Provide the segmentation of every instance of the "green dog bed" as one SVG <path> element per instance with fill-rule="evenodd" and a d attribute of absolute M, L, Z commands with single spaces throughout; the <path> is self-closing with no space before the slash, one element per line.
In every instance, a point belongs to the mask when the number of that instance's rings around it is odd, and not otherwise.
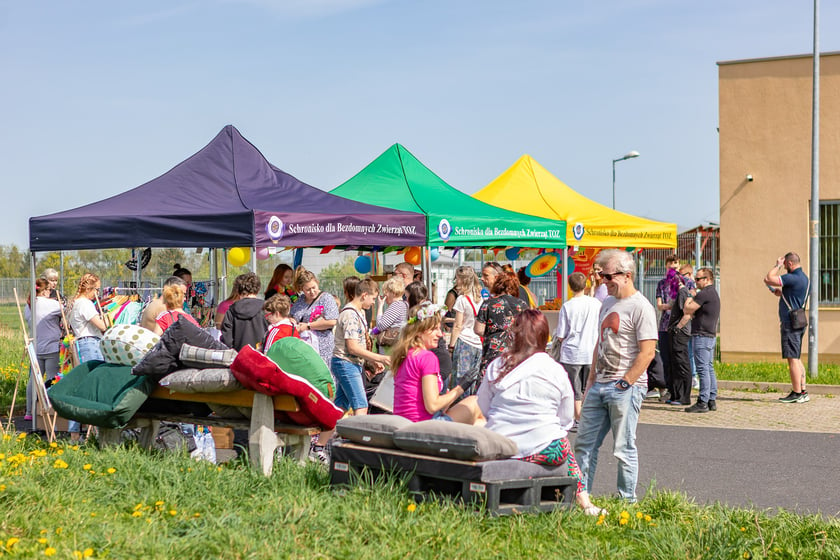
<path fill-rule="evenodd" d="M 92 360 L 78 366 L 49 388 L 48 395 L 54 409 L 61 417 L 104 428 L 123 428 L 146 400 L 153 389 L 155 382 L 148 377 L 133 375 L 131 366 L 117 365 L 96 360 Z"/>

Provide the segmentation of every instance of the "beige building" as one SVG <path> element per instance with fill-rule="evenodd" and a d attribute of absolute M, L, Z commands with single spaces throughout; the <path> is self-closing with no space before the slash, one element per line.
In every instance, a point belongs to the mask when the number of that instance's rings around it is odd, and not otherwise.
<path fill-rule="evenodd" d="M 792 56 L 775 58 L 719 62 L 720 215 L 721 237 L 721 350 L 723 362 L 781 360 L 777 299 L 763 284 L 763 278 L 779 256 L 792 250 L 800 254 L 805 272 L 810 276 L 809 238 L 811 162 L 812 56 Z M 821 273 L 818 279 L 812 278 L 811 306 L 820 294 L 818 345 L 821 363 L 840 363 L 840 52 L 821 55 L 820 100 L 820 197 Z M 803 342 L 803 361 L 808 350 L 808 333 Z"/>

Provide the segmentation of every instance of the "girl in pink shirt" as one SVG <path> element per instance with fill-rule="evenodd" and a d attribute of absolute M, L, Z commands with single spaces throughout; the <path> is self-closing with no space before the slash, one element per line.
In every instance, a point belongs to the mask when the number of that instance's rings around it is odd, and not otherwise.
<path fill-rule="evenodd" d="M 438 342 L 443 335 L 441 328 L 441 315 L 445 307 L 425 302 L 410 309 L 408 324 L 402 329 L 400 338 L 393 348 L 391 356 L 391 365 L 395 372 L 394 403 L 394 414 L 404 417 L 415 422 L 432 419 L 437 419 L 470 424 L 474 424 L 481 415 L 474 396 L 466 398 L 452 406 L 455 401 L 464 394 L 464 388 L 460 385 L 445 393 L 441 394 L 443 386 L 438 359 L 429 349 L 438 347 Z"/>

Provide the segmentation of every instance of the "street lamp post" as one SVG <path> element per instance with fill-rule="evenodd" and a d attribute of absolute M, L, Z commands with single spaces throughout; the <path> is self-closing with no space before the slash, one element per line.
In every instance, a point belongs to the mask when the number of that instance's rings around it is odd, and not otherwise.
<path fill-rule="evenodd" d="M 633 150 L 628 153 L 622 157 L 612 160 L 612 208 L 615 209 L 615 166 L 616 162 L 623 161 L 629 159 L 635 158 L 640 156 L 638 151 Z"/>

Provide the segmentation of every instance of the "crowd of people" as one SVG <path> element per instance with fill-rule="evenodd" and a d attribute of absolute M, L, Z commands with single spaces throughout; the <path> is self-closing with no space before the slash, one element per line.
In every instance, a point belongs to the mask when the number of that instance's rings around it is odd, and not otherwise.
<path fill-rule="evenodd" d="M 601 447 L 607 433 L 612 432 L 618 468 L 617 489 L 622 498 L 635 502 L 638 473 L 636 430 L 643 399 L 649 395 L 648 370 L 658 350 L 665 370 L 665 385 L 658 394 L 662 402 L 685 407 L 687 413 L 703 413 L 717 410 L 717 382 L 713 364 L 720 305 L 712 269 L 681 265 L 675 254 L 667 259 L 667 273 L 656 289 L 656 309 L 635 286 L 635 257 L 625 250 L 602 250 L 597 256 L 589 276 L 574 271 L 567 279 L 572 295 L 559 310 L 556 330 L 552 334 L 521 271 L 495 262 L 484 263 L 480 270 L 461 265 L 443 306 L 431 302 L 421 273 L 408 263 L 399 263 L 381 286 L 371 278 L 346 277 L 341 295 L 321 291 L 317 275 L 303 267 L 277 266 L 265 290 L 254 272 L 236 277 L 229 296 L 218 305 L 216 323 L 222 342 L 237 350 L 249 345 L 265 352 L 283 337 L 297 337 L 309 344 L 331 371 L 336 387 L 334 402 L 351 416 L 383 411 L 370 398 L 384 379 L 393 384 L 393 401 L 384 409 L 413 421 L 434 420 L 480 425 L 513 439 L 518 449 L 515 459 L 551 466 L 565 465 L 577 484 L 577 503 L 588 515 L 604 513 L 589 498 Z M 101 359 L 98 342 L 109 325 L 97 302 L 101 282 L 94 274 L 85 274 L 69 304 L 65 320 L 55 270 L 47 270 L 36 283 L 38 303 L 33 321 L 38 331 L 38 365 L 48 380 L 58 372 L 58 342 L 69 326 L 75 335 L 79 360 Z M 778 297 L 783 355 L 790 365 L 792 392 L 781 402 L 806 402 L 808 398 L 799 354 L 804 328 L 791 323 L 791 309 L 804 307 L 810 287 L 795 253 L 788 253 L 768 272 L 765 283 Z M 192 274 L 176 265 L 176 273 L 164 282 L 161 296 L 146 305 L 139 324 L 160 334 L 181 317 L 191 318 L 185 305 Z M 323 432 L 313 441 L 312 457 L 322 460 L 328 457 L 331 432 Z M 71 423 L 71 438 L 78 439 L 79 425 Z M 32 395 L 27 400 L 27 416 L 31 414 Z M 567 436 L 577 431 L 573 446 Z"/>

